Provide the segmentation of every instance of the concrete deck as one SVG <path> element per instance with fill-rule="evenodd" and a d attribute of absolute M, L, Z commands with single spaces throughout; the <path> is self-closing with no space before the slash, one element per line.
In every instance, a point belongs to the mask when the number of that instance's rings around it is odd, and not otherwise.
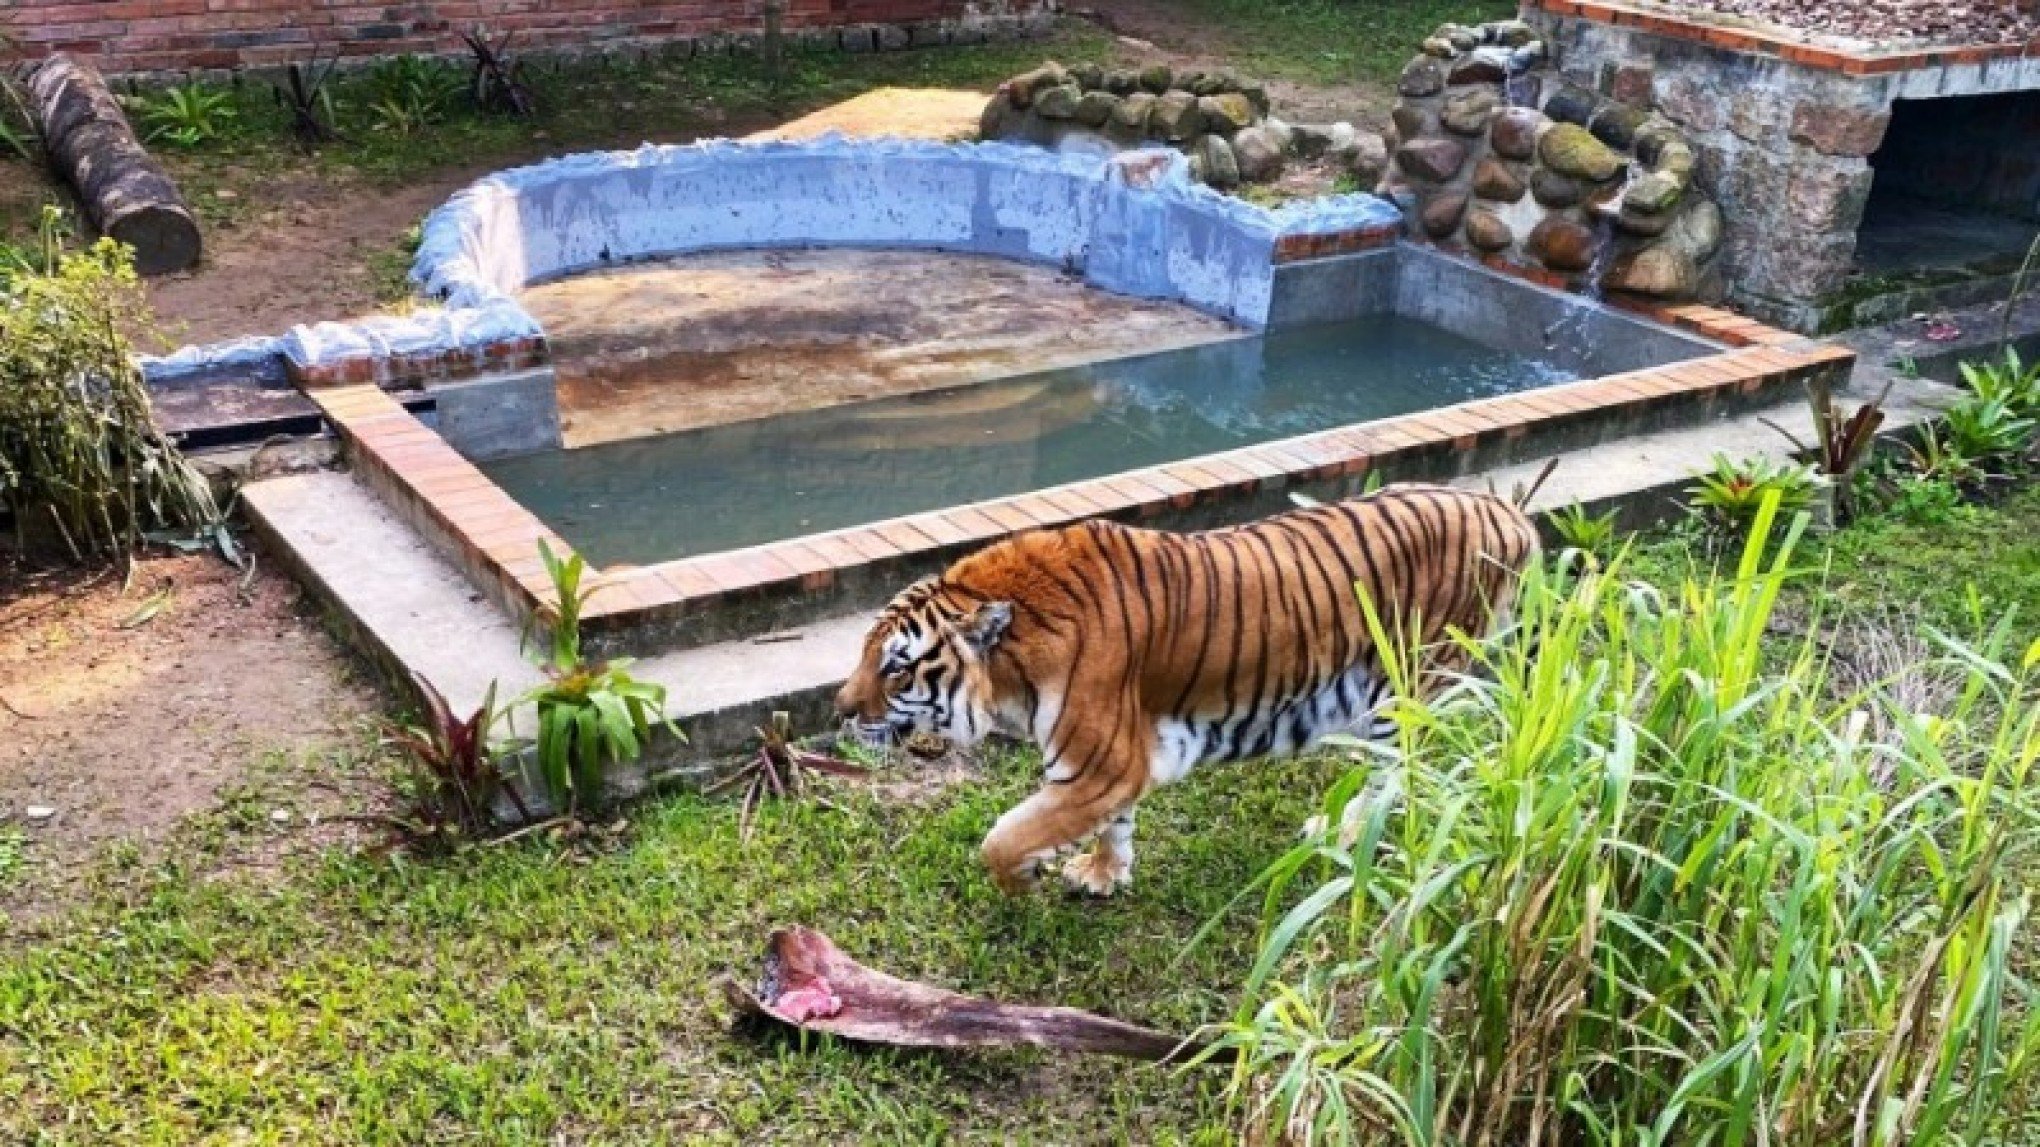
<path fill-rule="evenodd" d="M 435 683 L 457 713 L 477 709 L 493 681 L 503 702 L 544 679 L 522 651 L 522 634 L 514 621 L 479 594 L 465 575 L 398 517 L 378 495 L 345 472 L 324 471 L 253 482 L 244 488 L 241 500 L 269 553 L 287 564 L 320 603 L 330 623 L 388 681 L 409 694 L 408 676 L 413 672 Z M 662 745 L 652 761 L 654 770 L 736 754 L 773 710 L 788 710 L 803 731 L 827 727 L 831 694 L 858 655 L 868 616 L 829 620 L 795 631 L 642 658 L 630 667 L 634 675 L 666 687 L 670 711 L 691 740 L 687 746 Z M 514 716 L 515 728 L 528 734 L 534 726 L 527 713 Z"/>

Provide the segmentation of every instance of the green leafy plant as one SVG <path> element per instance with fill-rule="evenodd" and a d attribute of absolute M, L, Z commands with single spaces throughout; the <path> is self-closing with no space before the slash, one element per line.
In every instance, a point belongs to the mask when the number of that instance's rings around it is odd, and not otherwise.
<path fill-rule="evenodd" d="M 496 804 L 499 798 L 509 800 L 525 823 L 532 818 L 515 783 L 504 774 L 491 742 L 491 733 L 502 716 L 495 705 L 496 690 L 492 683 L 477 711 L 465 718 L 456 716 L 441 692 L 431 682 L 415 672 L 411 675 L 425 707 L 421 724 L 391 724 L 385 727 L 385 739 L 405 752 L 412 769 L 406 785 L 410 808 L 406 828 L 415 840 L 447 846 L 484 838 L 497 828 Z"/>
<path fill-rule="evenodd" d="M 9 77 L 0 74 L 0 156 L 10 152 L 23 161 L 36 162 L 40 156 L 40 141 L 36 131 L 35 119 L 15 82 Z"/>
<path fill-rule="evenodd" d="M 194 81 L 168 88 L 154 95 L 142 97 L 139 116 L 148 142 L 163 142 L 182 147 L 192 147 L 221 138 L 237 120 L 238 114 L 231 92 Z"/>
<path fill-rule="evenodd" d="M 147 388 L 123 332 L 148 329 L 148 310 L 127 249 L 107 239 L 75 253 L 65 248 L 61 215 L 52 209 L 44 212 L 40 251 L 24 255 L 30 266 L 0 278 L 0 494 L 24 539 L 31 522 L 53 528 L 76 559 L 96 552 L 126 557 L 151 528 L 213 528 L 220 516 L 208 484 L 154 424 Z"/>
<path fill-rule="evenodd" d="M 2015 348 L 2007 347 L 2000 361 L 1992 362 L 1961 363 L 1959 369 L 1964 380 L 1980 400 L 1987 402 L 1999 402 L 2014 416 L 2031 419 L 2040 417 L 2040 363 L 2025 364 Z"/>
<path fill-rule="evenodd" d="M 399 136 L 410 136 L 442 120 L 453 100 L 463 87 L 463 81 L 457 71 L 442 62 L 421 57 L 407 55 L 384 59 L 369 68 L 362 79 L 367 92 L 367 108 L 371 125 L 375 130 Z"/>
<path fill-rule="evenodd" d="M 27 837 L 21 831 L 10 826 L 0 826 L 0 891 L 8 888 L 27 865 Z"/>
<path fill-rule="evenodd" d="M 2018 416 L 2002 396 L 1989 398 L 1976 395 L 1958 401 L 1944 412 L 1948 445 L 1954 452 L 1987 468 L 1999 471 L 2025 452 L 2033 439 L 2036 423 L 2033 418 Z"/>
<path fill-rule="evenodd" d="M 1548 512 L 1546 520 L 1563 546 L 1597 557 L 1604 556 L 1609 552 L 1616 537 L 1619 511 L 1610 510 L 1600 515 L 1591 515 L 1580 502 L 1576 501 L 1566 507 Z"/>
<path fill-rule="evenodd" d="M 1696 484 L 1688 489 L 1690 509 L 1711 527 L 1732 533 L 1747 528 L 1756 518 L 1765 501 L 1774 495 L 1787 511 L 1803 509 L 1811 505 L 1822 485 L 1822 479 L 1809 467 L 1788 462 L 1773 462 L 1759 457 L 1737 462 L 1717 453 L 1712 471 L 1698 476 Z"/>
<path fill-rule="evenodd" d="M 1959 488 L 1968 488 L 1981 484 L 1987 476 L 1983 468 L 1970 458 L 1954 448 L 1949 439 L 1939 428 L 1929 424 L 1922 428 L 1917 442 L 1908 447 L 1908 463 L 1920 479 L 1944 482 Z"/>
<path fill-rule="evenodd" d="M 1221 1047 L 1237 1055 L 1229 1095 L 1249 1140 L 1341 1144 L 1909 1144 L 2007 1142 L 2040 1047 L 2040 1015 L 2016 963 L 2029 918 L 2023 882 L 2040 834 L 2030 783 L 2040 748 L 2040 642 L 2019 655 L 2003 622 L 1968 644 L 1937 635 L 1934 671 L 1953 683 L 1933 690 L 1838 685 L 1821 619 L 1782 649 L 1766 638 L 1807 517 L 1776 530 L 1782 493 L 1773 488 L 1761 504 L 1734 571 L 1689 578 L 1661 593 L 1632 584 L 1620 560 L 1558 583 L 1533 569 L 1520 598 L 1517 632 L 1491 641 L 1456 638 L 1478 668 L 1427 700 L 1413 693 L 1420 658 L 1367 611 L 1394 690 L 1394 736 L 1325 792 L 1320 826 L 1245 892 L 1266 904 L 1263 937 Z"/>
<path fill-rule="evenodd" d="M 569 813 L 601 807 L 609 767 L 638 758 L 656 726 L 683 740 L 680 730 L 664 716 L 665 688 L 629 675 L 630 658 L 588 662 L 582 652 L 580 621 L 586 601 L 598 590 L 581 586 L 586 570 L 584 559 L 576 553 L 561 559 L 542 538 L 538 549 L 553 586 L 554 600 L 545 656 L 538 662 L 548 680 L 525 694 L 518 703 L 536 707 L 538 725 L 534 742 L 540 773 L 556 800 Z"/>

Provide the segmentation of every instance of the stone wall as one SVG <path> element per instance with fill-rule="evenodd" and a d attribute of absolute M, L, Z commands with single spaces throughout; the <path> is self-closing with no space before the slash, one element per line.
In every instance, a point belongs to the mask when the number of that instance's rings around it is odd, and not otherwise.
<path fill-rule="evenodd" d="M 1722 229 L 1721 211 L 1692 185 L 1697 155 L 1686 134 L 1626 88 L 1610 96 L 1564 81 L 1550 69 L 1547 46 L 1532 27 L 1517 20 L 1473 26 L 1443 25 L 1404 69 L 1393 116 L 1399 143 L 1380 192 L 1405 208 L 1413 232 L 1576 289 L 1617 291 L 1663 301 L 1718 297 L 1722 289 L 1715 267 Z"/>
<path fill-rule="evenodd" d="M 1169 146 L 1189 156 L 1192 178 L 1220 190 L 1277 179 L 1291 159 L 1322 161 L 1350 176 L 1361 189 L 1372 189 L 1387 166 L 1387 150 L 1383 137 L 1345 123 L 1291 125 L 1272 115 L 1265 85 L 1229 71 L 1175 70 L 1162 63 L 1137 70 L 1084 65 L 1068 69 L 1050 62 L 1004 83 L 987 104 L 980 122 L 980 139 L 1022 141 L 1059 148 L 1077 140 L 1105 152 Z"/>
<path fill-rule="evenodd" d="M 66 51 L 110 74 L 274 67 L 320 54 L 353 57 L 464 52 L 458 33 L 478 25 L 515 34 L 517 46 L 529 49 L 580 50 L 656 44 L 673 51 L 713 54 L 757 49 L 764 28 L 764 0 L 582 0 L 572 4 L 506 0 L 429 0 L 392 4 L 352 0 L 10 0 L 0 7 L 0 64 Z M 1001 39 L 1047 29 L 1056 0 L 785 0 L 783 26 L 797 47 L 865 52 Z"/>
<path fill-rule="evenodd" d="M 1956 50 L 1905 60 L 1860 59 L 1807 49 L 1795 60 L 1766 50 L 1709 43 L 1707 31 L 1660 19 L 1651 29 L 1530 7 L 1524 16 L 1540 33 L 1561 76 L 1583 89 L 1633 102 L 1678 126 L 1696 150 L 1695 186 L 1720 205 L 1725 238 L 1717 272 L 1738 309 L 1802 331 L 1820 328 L 1828 314 L 1827 301 L 1842 291 L 1853 267 L 1856 235 L 1875 178 L 1870 159 L 1884 141 L 1896 100 L 1923 100 L 2040 88 L 2040 58 Z"/>

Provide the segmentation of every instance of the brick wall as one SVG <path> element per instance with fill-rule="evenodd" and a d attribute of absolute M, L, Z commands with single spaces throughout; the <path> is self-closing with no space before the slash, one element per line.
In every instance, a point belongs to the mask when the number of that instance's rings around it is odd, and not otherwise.
<path fill-rule="evenodd" d="M 364 56 L 457 51 L 459 32 L 480 24 L 497 33 L 515 31 L 519 47 L 565 49 L 694 40 L 717 48 L 746 47 L 762 32 L 764 0 L 435 0 L 382 4 L 358 0 L 0 0 L 0 63 L 68 51 L 114 74 L 276 66 L 312 55 Z M 785 0 L 784 26 L 803 46 L 869 50 L 973 41 L 1014 32 L 1053 5 L 1050 0 Z"/>

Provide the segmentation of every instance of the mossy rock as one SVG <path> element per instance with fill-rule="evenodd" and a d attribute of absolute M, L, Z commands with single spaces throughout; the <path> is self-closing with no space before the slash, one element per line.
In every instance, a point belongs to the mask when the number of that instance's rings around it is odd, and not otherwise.
<path fill-rule="evenodd" d="M 1015 107 L 1024 109 L 1031 106 L 1037 94 L 1043 90 L 1069 82 L 1068 72 L 1060 65 L 1050 61 L 1035 69 L 1008 80 L 1003 87 Z"/>
<path fill-rule="evenodd" d="M 1205 128 L 1228 136 L 1252 124 L 1255 119 L 1254 107 L 1243 94 L 1236 93 L 1199 96 L 1197 103 Z"/>
<path fill-rule="evenodd" d="M 1042 119 L 1057 120 L 1075 119 L 1082 96 L 1080 89 L 1074 83 L 1065 83 L 1042 89 L 1035 94 L 1034 110 Z"/>
<path fill-rule="evenodd" d="M 1597 183 L 1611 179 L 1622 170 L 1625 162 L 1622 156 L 1583 127 L 1569 123 L 1560 123 L 1545 132 L 1539 143 L 1539 155 L 1543 163 L 1560 174 Z"/>

